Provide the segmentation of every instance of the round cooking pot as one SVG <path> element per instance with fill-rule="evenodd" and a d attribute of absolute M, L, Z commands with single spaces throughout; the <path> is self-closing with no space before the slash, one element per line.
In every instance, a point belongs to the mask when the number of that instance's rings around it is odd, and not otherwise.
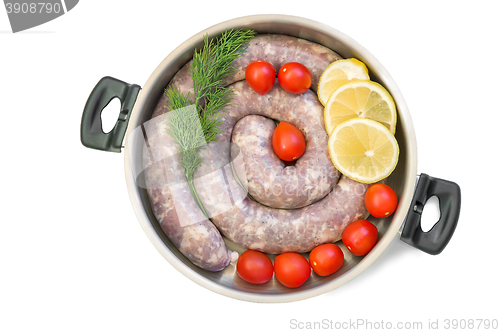
<path fill-rule="evenodd" d="M 460 187 L 455 183 L 421 174 L 417 179 L 417 155 L 415 134 L 409 111 L 397 86 L 383 66 L 366 49 L 344 34 L 326 25 L 304 18 L 282 15 L 257 15 L 233 19 L 213 26 L 193 36 L 168 55 L 152 74 L 142 89 L 137 85 L 133 85 L 105 76 L 93 89 L 84 108 L 81 126 L 81 141 L 86 147 L 120 153 L 124 147 L 126 180 L 130 198 L 138 219 L 144 231 L 157 249 L 176 269 L 198 284 L 223 295 L 242 300 L 258 302 L 286 302 L 304 299 L 325 293 L 349 281 L 368 267 L 383 252 L 399 232 L 402 241 L 430 254 L 439 254 L 450 240 L 457 224 L 460 210 Z M 365 63 L 369 70 L 371 80 L 379 82 L 391 93 L 397 106 L 398 114 L 396 136 L 400 149 L 400 155 L 397 167 L 387 180 L 387 184 L 395 190 L 399 199 L 399 206 L 392 216 L 382 219 L 368 218 L 378 227 L 379 239 L 377 244 L 366 257 L 352 256 L 339 241 L 346 257 L 342 268 L 329 277 L 321 277 L 314 274 L 299 288 L 289 289 L 281 285 L 275 278 L 263 285 L 253 285 L 244 281 L 237 275 L 234 262 L 220 272 L 209 272 L 194 265 L 180 253 L 163 232 L 152 211 L 146 191 L 140 182 L 144 139 L 141 125 L 150 119 L 153 111 L 166 86 L 177 71 L 191 59 L 195 50 L 203 47 L 203 36 L 207 34 L 211 38 L 219 36 L 223 31 L 234 28 L 252 28 L 258 33 L 284 34 L 308 40 L 326 46 L 345 58 L 356 58 Z M 438 196 L 441 218 L 430 231 L 423 232 L 420 225 L 421 214 L 428 199 L 433 196 Z M 121 112 L 114 128 L 108 134 L 102 131 L 101 112 L 114 97 L 121 100 Z M 242 253 L 243 248 L 227 240 L 227 248 Z M 125 147 L 121 146 L 126 133 Z"/>

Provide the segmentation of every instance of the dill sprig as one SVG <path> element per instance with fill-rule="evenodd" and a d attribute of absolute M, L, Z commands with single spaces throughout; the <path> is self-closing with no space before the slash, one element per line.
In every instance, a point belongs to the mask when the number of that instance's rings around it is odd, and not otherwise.
<path fill-rule="evenodd" d="M 196 169 L 202 164 L 203 160 L 198 151 L 205 148 L 207 143 L 215 141 L 218 135 L 222 133 L 221 126 L 223 122 L 222 115 L 231 100 L 232 90 L 225 86 L 227 78 L 234 74 L 237 69 L 232 63 L 245 51 L 248 40 L 255 35 L 255 31 L 247 29 L 226 30 L 218 39 L 209 39 L 208 35 L 204 35 L 204 47 L 200 50 L 195 50 L 191 65 L 190 72 L 194 87 L 194 96 L 182 94 L 178 88 L 171 87 L 165 90 L 165 94 L 170 101 L 169 129 L 167 131 L 180 146 L 178 150 L 181 164 L 194 198 L 204 213 L 208 217 L 207 213 L 200 200 L 194 187 L 193 178 Z M 190 103 L 193 98 L 195 103 Z"/>

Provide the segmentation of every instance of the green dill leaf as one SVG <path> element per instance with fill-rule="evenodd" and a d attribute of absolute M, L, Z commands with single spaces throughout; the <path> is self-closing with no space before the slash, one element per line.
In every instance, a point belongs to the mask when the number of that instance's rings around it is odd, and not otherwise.
<path fill-rule="evenodd" d="M 235 73 L 237 69 L 233 64 L 234 60 L 241 56 L 246 49 L 248 41 L 255 35 L 255 31 L 248 29 L 225 30 L 219 38 L 208 39 L 208 35 L 204 35 L 204 47 L 199 50 L 195 50 L 191 64 L 190 72 L 194 88 L 194 96 L 183 95 L 178 88 L 171 87 L 164 91 L 170 102 L 169 126 L 167 131 L 179 145 L 178 151 L 181 163 L 194 198 L 206 216 L 206 212 L 194 188 L 193 177 L 196 169 L 202 164 L 203 160 L 198 152 L 206 147 L 206 143 L 216 141 L 218 135 L 222 133 L 221 127 L 223 123 L 222 116 L 232 99 L 232 90 L 226 86 L 226 80 Z"/>

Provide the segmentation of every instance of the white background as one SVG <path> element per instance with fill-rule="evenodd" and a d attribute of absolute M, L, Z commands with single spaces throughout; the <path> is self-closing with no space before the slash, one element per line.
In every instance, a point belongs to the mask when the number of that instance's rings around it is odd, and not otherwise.
<path fill-rule="evenodd" d="M 289 1 L 281 5 L 271 1 L 232 2 L 216 1 L 88 1 L 82 1 L 69 13 L 53 21 L 22 33 L 12 34 L 5 11 L 0 8 L 0 45 L 1 185 L 2 195 L 0 215 L 0 332 L 155 332 L 206 331 L 210 326 L 221 332 L 291 332 L 290 320 L 306 321 L 366 319 L 375 322 L 422 321 L 427 328 L 428 321 L 438 319 L 441 329 L 445 319 L 500 319 L 499 310 L 498 236 L 500 232 L 498 213 L 498 163 L 500 95 L 499 40 L 500 26 L 496 1 L 418 1 L 411 5 L 398 1 Z M 86 149 L 79 143 L 81 112 L 91 90 L 101 77 L 109 75 L 131 83 L 144 84 L 157 65 L 176 47 L 189 37 L 219 22 L 245 15 L 269 13 L 298 15 L 330 25 L 361 43 L 383 64 L 399 86 L 412 115 L 418 143 L 418 171 L 457 182 L 462 188 L 462 212 L 455 236 L 441 255 L 431 256 L 412 248 L 396 238 L 376 262 L 355 279 L 329 293 L 308 300 L 285 304 L 256 304 L 231 299 L 202 288 L 178 272 L 157 252 L 140 227 L 129 200 L 124 178 L 123 155 Z"/>

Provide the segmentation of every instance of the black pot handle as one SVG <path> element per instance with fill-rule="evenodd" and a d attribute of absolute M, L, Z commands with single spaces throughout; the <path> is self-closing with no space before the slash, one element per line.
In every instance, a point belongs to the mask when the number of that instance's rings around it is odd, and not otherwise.
<path fill-rule="evenodd" d="M 97 84 L 92 91 L 87 101 L 83 112 L 81 126 L 81 141 L 84 146 L 95 149 L 113 152 L 121 152 L 122 143 L 124 138 L 129 119 L 129 116 L 141 88 L 140 86 L 129 84 L 111 77 L 103 77 Z M 112 130 L 108 133 L 104 133 L 102 129 L 101 112 L 109 103 L 114 98 L 118 98 L 121 103 L 121 110 L 117 121 Z"/>
<path fill-rule="evenodd" d="M 401 240 L 429 254 L 436 255 L 442 252 L 450 240 L 456 228 L 460 214 L 461 196 L 460 188 L 456 183 L 437 178 L 433 178 L 426 174 L 421 174 L 416 188 L 410 209 L 407 215 L 401 236 Z M 424 232 L 421 228 L 421 216 L 424 207 L 428 199 L 433 196 L 437 196 L 439 200 L 439 206 L 441 213 L 441 217 L 431 230 Z"/>

